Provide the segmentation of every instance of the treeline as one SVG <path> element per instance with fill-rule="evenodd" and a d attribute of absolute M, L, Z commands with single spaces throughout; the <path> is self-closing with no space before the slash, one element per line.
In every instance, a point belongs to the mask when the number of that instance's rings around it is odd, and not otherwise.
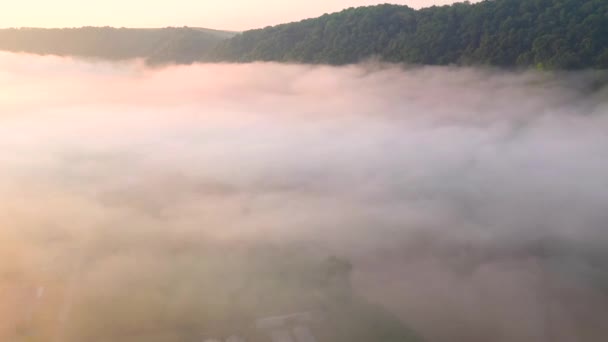
<path fill-rule="evenodd" d="M 214 47 L 218 41 L 234 36 L 228 32 L 186 27 L 178 28 L 148 29 L 135 29 L 104 27 L 85 27 L 81 28 L 51 29 L 24 28 L 0 30 L 0 50 L 48 55 L 74 56 L 113 60 L 121 60 L 139 58 L 143 58 L 152 63 L 189 63 L 200 59 L 207 49 Z"/>
<path fill-rule="evenodd" d="M 388 62 L 401 62 L 430 65 L 489 65 L 503 67 L 531 67 L 557 69 L 608 68 L 608 0 L 487 0 L 475 4 L 465 3 L 415 10 L 405 6 L 385 5 L 347 9 L 341 12 L 299 22 L 245 32 L 229 40 L 224 41 L 207 55 L 207 59 L 238 62 L 265 61 L 341 64 L 355 63 L 368 58 L 375 57 Z"/>
<path fill-rule="evenodd" d="M 377 58 L 383 61 L 427 65 L 482 65 L 550 69 L 608 68 L 608 0 L 486 0 L 475 4 L 465 3 L 415 10 L 406 6 L 388 5 L 354 8 L 304 21 L 249 31 L 236 35 L 229 32 L 190 28 L 138 29 L 95 28 L 65 29 L 18 29 L 0 30 L 0 50 L 19 51 L 42 54 L 70 55 L 110 59 L 144 58 L 151 63 L 184 63 L 217 61 L 238 62 L 267 61 L 330 64 L 339 65 L 359 62 L 369 58 Z"/>

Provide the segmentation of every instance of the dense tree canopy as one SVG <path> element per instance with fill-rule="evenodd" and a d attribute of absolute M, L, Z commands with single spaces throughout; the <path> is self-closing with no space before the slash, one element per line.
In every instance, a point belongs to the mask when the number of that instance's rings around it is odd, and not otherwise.
<path fill-rule="evenodd" d="M 0 49 L 47 54 L 72 55 L 113 59 L 144 58 L 153 63 L 175 62 L 218 61 L 240 62 L 261 61 L 340 64 L 355 63 L 368 58 L 378 58 L 384 61 L 434 65 L 489 65 L 501 67 L 531 67 L 546 69 L 608 68 L 608 0 L 486 0 L 475 4 L 465 3 L 415 10 L 406 6 L 388 5 L 354 8 L 304 21 L 244 32 L 233 37 L 232 33 L 212 30 L 185 28 L 145 29 L 86 28 L 74 29 L 18 29 L 0 30 Z"/>
<path fill-rule="evenodd" d="M 415 10 L 405 6 L 385 5 L 347 9 L 341 12 L 299 22 L 249 31 L 221 43 L 209 57 L 216 60 L 245 61 L 285 61 L 313 63 L 347 64 L 375 56 L 385 61 L 437 65 L 457 64 L 462 65 L 489 65 L 505 67 L 515 66 L 563 69 L 592 68 L 608 68 L 608 0 L 487 0 L 475 4 L 465 3 Z"/>

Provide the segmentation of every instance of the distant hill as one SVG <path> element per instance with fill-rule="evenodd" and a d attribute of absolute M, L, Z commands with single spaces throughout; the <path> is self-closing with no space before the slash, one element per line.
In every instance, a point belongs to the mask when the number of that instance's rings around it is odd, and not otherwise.
<path fill-rule="evenodd" d="M 299 22 L 245 32 L 221 43 L 217 49 L 211 50 L 208 59 L 239 62 L 264 61 L 340 64 L 354 63 L 372 57 L 391 62 L 401 62 L 430 65 L 489 65 L 501 67 L 532 67 L 556 69 L 608 68 L 608 0 L 487 0 L 475 4 L 465 3 L 415 10 L 406 6 L 384 5 L 348 9 L 341 12 Z"/>
<path fill-rule="evenodd" d="M 428 65 L 485 65 L 510 68 L 515 67 L 547 69 L 563 69 L 608 68 L 608 0 L 486 0 L 473 4 L 465 3 L 415 10 L 406 6 L 384 5 L 354 8 L 308 20 L 238 33 L 190 28 L 140 29 L 92 28 L 68 29 L 22 29 L 0 30 L 0 50 L 19 51 L 44 54 L 70 55 L 111 59 L 145 58 L 151 63 L 234 62 L 269 61 L 340 65 L 354 63 L 371 58 L 389 62 Z"/>
<path fill-rule="evenodd" d="M 98 27 L 85 27 L 81 28 L 53 29 L 25 28 L 0 30 L 0 50 L 41 54 L 84 57 L 113 60 L 121 60 L 137 58 L 143 58 L 152 63 L 190 63 L 200 58 L 206 50 L 216 45 L 218 41 L 231 37 L 235 34 L 231 32 L 197 28 L 129 29 L 125 28 Z"/>

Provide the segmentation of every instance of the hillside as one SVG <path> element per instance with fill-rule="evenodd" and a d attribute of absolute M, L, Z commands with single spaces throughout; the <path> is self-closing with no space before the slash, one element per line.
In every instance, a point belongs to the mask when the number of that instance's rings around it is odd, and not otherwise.
<path fill-rule="evenodd" d="M 115 60 L 143 58 L 150 63 L 239 62 L 266 61 L 341 65 L 374 58 L 389 62 L 429 65 L 487 65 L 499 67 L 532 67 L 542 69 L 567 69 L 608 68 L 608 2 L 603 0 L 486 0 L 475 4 L 465 3 L 415 10 L 406 6 L 386 5 L 354 8 L 308 20 L 238 33 L 190 28 L 140 29 L 93 28 L 65 29 L 12 29 L 0 30 L 0 50 L 45 54 L 68 55 Z"/>
<path fill-rule="evenodd" d="M 340 64 L 354 63 L 374 56 L 384 61 L 431 65 L 489 65 L 503 67 L 532 67 L 556 69 L 608 68 L 608 2 L 603 0 L 487 0 L 476 4 L 462 3 L 446 6 L 415 10 L 405 6 L 385 5 L 347 9 L 341 12 L 299 22 L 256 30 L 248 31 L 222 43 L 208 55 L 208 59 L 237 62 L 264 61 Z"/>
<path fill-rule="evenodd" d="M 152 63 L 190 63 L 198 59 L 208 49 L 212 47 L 219 41 L 234 36 L 231 32 L 194 28 L 135 29 L 103 27 L 84 27 L 82 28 L 56 29 L 48 29 L 28 28 L 0 30 L 0 50 L 8 51 L 83 57 L 113 60 L 120 60 L 138 58 L 143 58 Z"/>

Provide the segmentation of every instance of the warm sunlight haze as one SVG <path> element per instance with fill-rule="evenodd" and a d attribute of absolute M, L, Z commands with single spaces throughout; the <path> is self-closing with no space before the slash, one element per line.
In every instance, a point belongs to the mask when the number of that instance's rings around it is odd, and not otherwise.
<path fill-rule="evenodd" d="M 181 26 L 202 27 L 238 31 L 299 20 L 341 10 L 345 8 L 386 3 L 404 4 L 416 8 L 453 3 L 455 0 L 404 0 L 390 1 L 368 0 L 319 0 L 297 1 L 273 0 L 226 0 L 222 1 L 210 0 L 107 0 L 103 1 L 91 0 L 21 0 L 17 1 L 6 1 L 0 12 L 0 27 L 71 27 L 94 26 L 137 27 L 149 28 L 154 27 Z"/>
<path fill-rule="evenodd" d="M 0 16 L 0 37 L 0 342 L 605 342 L 608 334 L 608 0 L 484 0 L 435 6 L 439 1 L 405 1 L 395 4 L 351 0 L 267 1 L 21 0 L 5 4 Z"/>

